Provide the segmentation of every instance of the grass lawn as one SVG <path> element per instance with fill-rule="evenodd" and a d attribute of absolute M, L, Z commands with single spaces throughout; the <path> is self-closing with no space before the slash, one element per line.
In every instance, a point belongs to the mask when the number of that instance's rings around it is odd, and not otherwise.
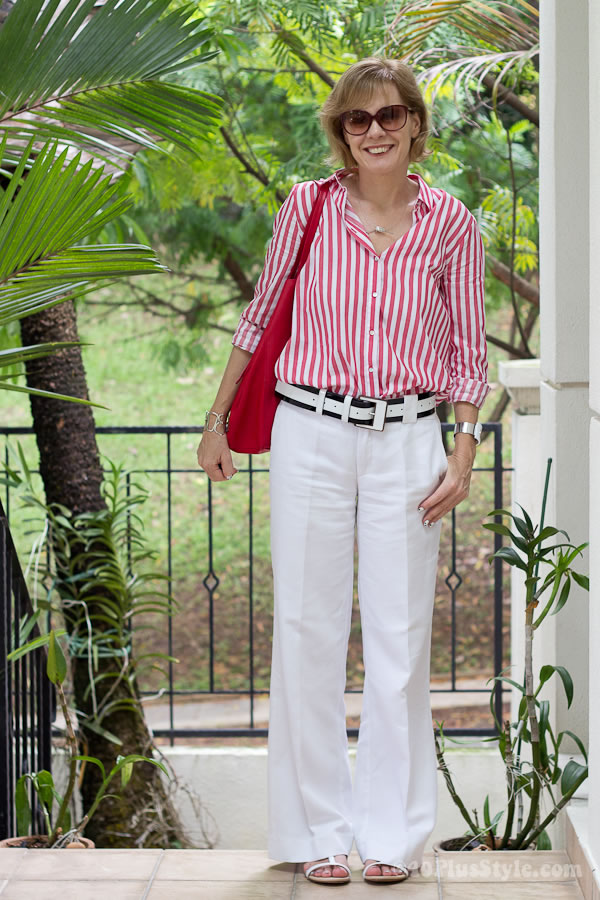
<path fill-rule="evenodd" d="M 268 502 L 268 454 L 252 458 L 252 472 L 248 467 L 248 457 L 236 458 L 240 473 L 229 483 L 211 485 L 196 464 L 197 434 L 182 434 L 171 438 L 171 514 L 172 591 L 179 607 L 170 624 L 170 637 L 164 620 L 156 622 L 156 629 L 141 631 L 135 643 L 141 652 L 170 649 L 180 661 L 174 668 L 175 687 L 185 691 L 248 690 L 250 677 L 249 646 L 253 640 L 255 688 L 268 688 L 272 602 L 269 555 Z M 205 410 L 211 403 L 230 350 L 230 337 L 219 330 L 207 333 L 204 340 L 208 363 L 201 368 L 185 371 L 164 370 L 155 348 L 166 332 L 162 320 L 124 306 L 110 310 L 81 301 L 79 316 L 81 340 L 91 342 L 83 351 L 91 398 L 110 408 L 94 410 L 97 426 L 200 426 Z M 443 521 L 432 655 L 432 678 L 448 678 L 453 652 L 458 677 L 481 676 L 482 684 L 492 674 L 493 622 L 492 570 L 486 559 L 492 548 L 492 534 L 480 526 L 494 505 L 491 472 L 474 472 L 470 497 L 457 509 L 456 568 L 463 581 L 453 597 L 445 581 L 451 570 L 451 516 Z M 101 453 L 133 470 L 160 470 L 166 466 L 166 439 L 164 435 L 98 435 Z M 152 493 L 142 512 L 148 544 L 157 550 L 156 569 L 168 571 L 167 477 L 160 471 L 139 477 Z M 0 404 L 4 425 L 31 425 L 27 396 L 1 393 Z M 348 687 L 360 687 L 362 669 L 358 604 L 356 595 L 348 660 Z M 22 560 L 26 563 L 31 541 L 26 520 L 13 496 L 10 515 Z M 497 382 L 497 360 L 505 355 L 489 345 L 489 379 L 493 386 L 479 419 L 487 420 L 501 392 Z M 510 466 L 510 407 L 503 417 L 504 466 Z M 505 666 L 509 662 L 509 597 L 507 572 L 504 609 Z M 478 450 L 476 467 L 493 465 L 493 444 L 488 440 Z M 144 688 L 153 690 L 166 686 L 165 676 L 156 670 L 143 677 Z M 33 437 L 20 439 L 31 464 L 37 467 L 37 453 Z M 505 313 L 487 321 L 490 333 L 505 334 Z M 203 582 L 212 571 L 219 582 L 211 597 Z M 212 496 L 212 566 L 208 524 L 209 492 Z M 510 503 L 510 472 L 504 475 L 504 506 Z M 248 523 L 250 481 L 252 485 L 252 535 Z M 234 329 L 238 316 L 231 311 L 224 323 Z M 254 602 L 250 626 L 249 590 L 251 574 Z M 252 574 L 247 560 L 251 538 L 254 558 Z M 451 630 L 453 616 L 456 623 L 456 644 L 452 649 Z M 213 622 L 213 648 L 209 643 L 209 624 Z"/>

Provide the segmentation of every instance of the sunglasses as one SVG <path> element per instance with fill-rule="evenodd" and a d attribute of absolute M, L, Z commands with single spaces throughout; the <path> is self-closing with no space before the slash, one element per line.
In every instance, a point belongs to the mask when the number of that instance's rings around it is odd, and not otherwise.
<path fill-rule="evenodd" d="M 409 112 L 414 112 L 414 110 L 404 105 L 396 104 L 380 108 L 376 113 L 372 114 L 365 110 L 350 110 L 341 114 L 340 121 L 342 129 L 347 133 L 353 135 L 361 135 L 368 131 L 374 119 L 386 131 L 400 130 L 405 126 Z"/>

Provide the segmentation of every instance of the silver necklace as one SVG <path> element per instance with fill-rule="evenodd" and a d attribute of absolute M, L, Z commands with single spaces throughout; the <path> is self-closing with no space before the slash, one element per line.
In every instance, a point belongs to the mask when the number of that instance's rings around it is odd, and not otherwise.
<path fill-rule="evenodd" d="M 371 229 L 365 232 L 368 234 L 375 233 L 383 234 L 386 233 L 394 237 L 394 232 L 384 227 L 379 225 L 376 225 Z"/>

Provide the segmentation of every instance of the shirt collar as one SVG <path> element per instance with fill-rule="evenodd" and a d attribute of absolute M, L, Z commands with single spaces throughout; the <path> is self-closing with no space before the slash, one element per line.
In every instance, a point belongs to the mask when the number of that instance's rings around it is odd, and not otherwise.
<path fill-rule="evenodd" d="M 429 212 L 435 207 L 435 200 L 432 190 L 421 176 L 416 173 L 408 173 L 408 177 L 419 185 L 419 193 L 415 202 L 415 207 L 421 203 L 425 208 L 425 212 Z M 343 168 L 336 171 L 323 181 L 337 182 L 338 186 L 345 189 L 343 183 L 343 177 L 353 170 L 349 168 Z"/>

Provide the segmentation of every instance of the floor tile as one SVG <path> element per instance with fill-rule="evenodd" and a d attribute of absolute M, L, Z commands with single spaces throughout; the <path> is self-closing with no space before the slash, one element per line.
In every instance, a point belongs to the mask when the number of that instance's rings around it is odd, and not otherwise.
<path fill-rule="evenodd" d="M 295 863 L 279 863 L 270 859 L 265 851 L 204 850 L 168 850 L 163 854 L 155 879 L 157 881 L 196 880 L 250 882 L 264 881 L 275 882 L 290 882 L 294 876 Z"/>
<path fill-rule="evenodd" d="M 147 884 L 146 880 L 125 882 L 121 881 L 116 882 L 104 881 L 85 881 L 81 880 L 45 882 L 42 887 L 39 879 L 34 881 L 11 881 L 1 895 L 1 900 L 108 900 L 141 900 Z M 170 900 L 174 900 L 178 895 L 174 893 Z"/>
<path fill-rule="evenodd" d="M 270 882 L 265 881 L 249 883 L 245 882 L 201 881 L 178 881 L 168 881 L 154 882 L 148 895 L 148 900 L 195 900 L 289 900 L 292 895 L 292 883 Z"/>
<path fill-rule="evenodd" d="M 335 888 L 335 896 L 343 897 L 349 900 L 377 900 L 381 897 L 396 897 L 400 900 L 438 900 L 438 893 L 437 884 L 423 882 L 417 883 L 412 881 L 412 876 L 405 881 L 394 884 L 371 884 L 363 881 L 361 875 L 357 879 L 354 874 L 352 884 L 340 885 Z M 310 883 L 302 876 L 302 882 L 298 882 L 294 896 L 294 900 L 307 900 L 319 897 L 324 900 L 323 892 L 319 893 L 322 887 L 320 884 Z M 334 888 L 330 886 L 326 889 L 333 892 Z M 481 900 L 481 896 L 477 899 Z"/>
<path fill-rule="evenodd" d="M 129 849 L 115 850 L 102 849 L 80 850 L 54 850 L 36 849 L 26 850 L 21 862 L 12 878 L 30 881 L 37 879 L 54 881 L 83 880 L 132 880 L 149 879 L 163 850 L 133 850 Z"/>
<path fill-rule="evenodd" d="M 442 882 L 491 882 L 495 883 L 539 881 L 545 883 L 573 881 L 576 877 L 576 869 L 564 851 L 552 851 L 504 851 L 444 852 L 439 854 L 439 871 Z M 433 855 L 424 857 L 422 875 L 436 874 L 435 859 Z"/>
<path fill-rule="evenodd" d="M 485 900 L 506 900 L 507 896 L 518 898 L 518 900 L 563 900 L 584 900 L 583 895 L 577 883 L 571 882 L 562 884 L 557 882 L 547 882 L 524 882 L 516 889 L 514 884 L 507 887 L 506 883 L 494 882 L 485 885 Z M 443 900 L 481 900 L 482 894 L 482 884 L 451 883 L 443 885 Z"/>

